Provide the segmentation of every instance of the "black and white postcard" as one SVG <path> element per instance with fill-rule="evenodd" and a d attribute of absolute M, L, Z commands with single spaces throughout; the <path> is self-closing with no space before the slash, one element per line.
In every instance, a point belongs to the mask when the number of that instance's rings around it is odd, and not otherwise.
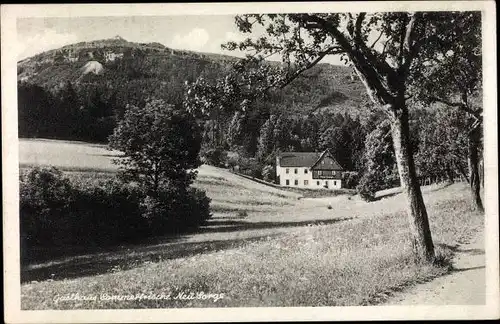
<path fill-rule="evenodd" d="M 144 322 L 340 320 L 499 319 L 496 33 L 495 3 L 491 1 L 232 3 L 1 5 L 3 216 L 5 322 L 11 323 L 94 322 Z"/>

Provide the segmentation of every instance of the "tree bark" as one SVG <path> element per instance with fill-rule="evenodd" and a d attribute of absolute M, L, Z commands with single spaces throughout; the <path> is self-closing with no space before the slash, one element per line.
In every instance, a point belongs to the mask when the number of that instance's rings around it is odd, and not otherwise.
<path fill-rule="evenodd" d="M 468 157 L 469 177 L 470 181 L 469 181 L 472 199 L 474 209 L 484 213 L 484 209 L 480 194 L 480 184 L 479 161 L 479 155 L 478 157 L 480 138 L 480 132 L 479 128 L 470 132 L 468 136 Z"/>
<path fill-rule="evenodd" d="M 461 181 L 465 181 L 470 184 L 469 179 L 466 173 L 462 167 L 461 167 L 459 163 L 457 163 L 456 166 L 460 173 Z"/>
<path fill-rule="evenodd" d="M 406 195 L 407 203 L 407 212 L 410 228 L 411 237 L 414 254 L 418 262 L 433 262 L 435 258 L 434 248 L 426 209 L 418 181 L 416 173 L 410 140 L 410 134 L 407 109 L 404 106 L 397 109 L 398 112 L 392 122 L 391 129 L 395 154 L 403 193 Z"/>

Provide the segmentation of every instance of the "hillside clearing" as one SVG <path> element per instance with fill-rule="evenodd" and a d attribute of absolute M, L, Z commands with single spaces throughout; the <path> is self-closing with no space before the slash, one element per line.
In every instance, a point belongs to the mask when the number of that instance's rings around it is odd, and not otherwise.
<path fill-rule="evenodd" d="M 345 306 L 377 304 L 386 300 L 391 293 L 444 274 L 450 271 L 448 263 L 453 253 L 453 246 L 468 239 L 475 231 L 481 230 L 484 216 L 470 211 L 466 186 L 458 184 L 425 194 L 431 220 L 434 239 L 442 264 L 428 266 L 414 265 L 407 237 L 406 214 L 400 209 L 397 197 L 386 198 L 376 208 L 385 212 L 366 215 L 352 221 L 299 227 L 292 231 L 278 236 L 255 237 L 251 240 L 243 239 L 240 246 L 223 245 L 220 240 L 200 244 L 192 255 L 166 256 L 167 260 L 160 258 L 147 261 L 140 258 L 152 251 L 163 250 L 165 254 L 188 250 L 195 245 L 185 242 L 133 248 L 122 254 L 123 258 L 111 269 L 100 275 L 61 280 L 37 282 L 22 285 L 22 309 L 123 308 L 278 306 Z M 152 293 L 176 296 L 190 293 L 223 294 L 223 298 L 217 301 L 200 299 L 130 300 L 69 301 L 56 303 L 55 298 L 76 292 L 86 296 L 147 294 Z M 111 254 L 101 259 L 121 258 L 120 254 Z M 126 270 L 130 263 L 134 263 L 134 268 Z M 192 236 L 200 240 L 204 234 Z M 95 262 L 95 257 L 86 261 Z"/>
<path fill-rule="evenodd" d="M 173 238 L 159 238 L 137 245 L 122 246 L 112 250 L 42 260 L 23 266 L 22 271 L 27 281 L 21 287 L 21 309 L 134 308 L 271 306 L 348 306 L 377 304 L 385 301 L 391 293 L 450 272 L 450 261 L 456 245 L 467 241 L 474 233 L 482 230 L 484 215 L 471 211 L 467 186 L 463 184 L 429 186 L 423 189 L 425 202 L 428 208 L 432 232 L 440 263 L 423 266 L 414 263 L 409 246 L 405 202 L 398 193 L 394 193 L 372 203 L 367 203 L 355 196 L 342 195 L 331 197 L 297 199 L 301 195 L 260 184 L 238 176 L 226 170 L 205 166 L 201 166 L 195 186 L 205 189 L 213 200 L 214 218 L 198 232 Z M 99 155 L 92 163 L 84 156 L 96 146 L 84 145 L 65 150 L 54 141 L 43 142 L 53 144 L 51 158 L 44 157 L 47 147 L 30 156 L 21 142 L 21 164 L 31 165 L 46 161 L 46 165 L 69 166 L 65 159 L 73 158 L 72 171 L 66 174 L 77 179 L 111 176 L 114 171 L 107 165 L 99 170 L 100 163 L 110 157 Z M 96 296 L 97 300 L 72 299 L 64 301 L 59 298 L 76 293 L 83 296 Z M 134 298 L 143 294 L 162 294 L 172 297 L 162 299 Z M 207 298 L 186 298 L 190 293 L 213 297 Z"/>

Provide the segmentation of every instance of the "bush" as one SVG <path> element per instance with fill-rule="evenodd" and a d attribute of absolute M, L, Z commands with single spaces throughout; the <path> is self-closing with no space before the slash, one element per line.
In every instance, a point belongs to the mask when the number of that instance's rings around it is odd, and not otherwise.
<path fill-rule="evenodd" d="M 354 171 L 348 171 L 343 173 L 342 180 L 344 188 L 348 189 L 352 189 L 356 188 L 359 184 L 359 173 Z"/>
<path fill-rule="evenodd" d="M 356 189 L 358 193 L 362 199 L 369 202 L 375 200 L 375 196 L 377 191 L 380 190 L 380 184 L 369 177 L 365 176 L 361 177 L 360 181 Z"/>
<path fill-rule="evenodd" d="M 263 166 L 261 165 L 257 159 L 253 158 L 248 158 L 240 157 L 238 161 L 239 165 L 239 168 L 240 172 L 246 175 L 256 178 L 262 179 Z"/>
<path fill-rule="evenodd" d="M 263 169 L 262 171 L 263 179 L 268 182 L 274 182 L 276 174 L 275 173 L 275 167 L 272 165 L 266 165 Z"/>
<path fill-rule="evenodd" d="M 146 196 L 141 203 L 141 207 L 142 213 L 147 220 L 151 229 L 153 230 L 153 235 L 158 235 L 170 233 L 178 233 L 190 229 L 196 228 L 207 221 L 211 216 L 209 207 L 210 199 L 206 196 L 205 192 L 195 188 L 182 189 L 173 187 L 161 187 L 157 197 Z"/>
<path fill-rule="evenodd" d="M 22 244 L 23 248 L 77 245 L 89 247 L 137 241 L 149 236 L 180 232 L 198 227 L 211 217 L 209 206 L 210 200 L 203 191 L 193 188 L 171 187 L 163 186 L 156 197 L 147 194 L 147 189 L 134 183 L 125 183 L 113 178 L 99 181 L 79 181 L 71 182 L 56 168 L 35 168 L 20 177 L 20 224 Z"/>
<path fill-rule="evenodd" d="M 74 214 L 75 236 L 76 243 L 92 245 L 101 244 L 113 244 L 119 242 L 131 242 L 148 236 L 151 232 L 146 221 L 141 212 L 140 203 L 144 195 L 144 190 L 132 184 L 128 184 L 114 179 L 110 179 L 99 182 L 76 186 L 78 195 L 70 214 Z"/>
<path fill-rule="evenodd" d="M 202 162 L 206 164 L 218 167 L 225 167 L 225 166 L 227 159 L 227 152 L 225 151 L 221 148 L 211 148 L 204 150 L 200 153 Z"/>
<path fill-rule="evenodd" d="M 51 244 L 56 242 L 60 232 L 65 233 L 69 230 L 71 223 L 67 221 L 67 212 L 71 205 L 74 199 L 74 191 L 68 179 L 63 177 L 62 172 L 54 168 L 37 168 L 33 169 L 29 172 L 21 176 L 20 183 L 20 225 L 22 242 L 29 245 L 34 244 Z"/>
<path fill-rule="evenodd" d="M 236 156 L 228 156 L 226 163 L 226 167 L 234 171 L 237 170 L 238 162 L 238 157 Z"/>

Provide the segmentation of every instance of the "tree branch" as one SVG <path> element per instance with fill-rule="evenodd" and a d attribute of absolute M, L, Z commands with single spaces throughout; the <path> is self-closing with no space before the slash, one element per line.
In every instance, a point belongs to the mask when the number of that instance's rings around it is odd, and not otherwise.
<path fill-rule="evenodd" d="M 417 19 L 417 13 L 412 13 L 409 21 L 407 24 L 403 40 L 402 41 L 399 56 L 400 54 L 400 64 L 399 68 L 401 73 L 406 73 L 411 63 L 417 52 L 414 47 L 414 34 L 415 26 Z"/>
<path fill-rule="evenodd" d="M 323 19 L 317 16 L 309 14 L 302 15 L 302 17 L 306 23 L 306 28 L 321 28 L 331 34 L 341 48 L 347 53 L 361 75 L 370 80 L 370 85 L 371 91 L 377 92 L 376 99 L 372 98 L 382 105 L 388 104 L 392 101 L 393 97 L 383 85 L 382 80 L 390 74 L 394 74 L 396 72 L 384 61 L 382 61 L 373 54 L 370 50 L 366 48 L 366 44 L 361 43 L 363 51 L 358 48 L 353 48 L 353 47 L 347 37 L 335 26 L 330 22 Z M 358 21 L 361 21 L 358 16 Z M 381 98 L 383 102 L 380 102 Z"/>
<path fill-rule="evenodd" d="M 383 34 L 383 31 L 381 31 L 379 35 L 375 41 L 368 47 L 371 49 L 373 49 L 377 42 L 379 41 Z"/>
<path fill-rule="evenodd" d="M 361 14 L 360 12 L 356 19 L 354 37 L 354 41 L 357 46 L 360 46 L 362 42 L 362 32 L 361 34 L 362 28 L 362 24 L 366 15 L 367 14 L 362 12 Z"/>
<path fill-rule="evenodd" d="M 310 62 L 305 66 L 294 72 L 293 75 L 285 80 L 283 84 L 280 85 L 280 89 L 282 89 L 292 82 L 294 80 L 301 74 L 305 71 L 316 65 L 318 63 L 327 55 L 341 54 L 345 51 L 341 50 L 333 51 L 333 47 L 332 49 L 326 50 L 319 54 L 317 58 Z"/>
<path fill-rule="evenodd" d="M 481 110 L 474 110 L 470 109 L 467 105 L 461 102 L 454 102 L 441 98 L 434 96 L 429 96 L 429 99 L 436 102 L 440 102 L 449 106 L 452 107 L 458 108 L 465 112 L 474 117 L 478 120 L 481 118 L 480 113 L 481 115 Z"/>

